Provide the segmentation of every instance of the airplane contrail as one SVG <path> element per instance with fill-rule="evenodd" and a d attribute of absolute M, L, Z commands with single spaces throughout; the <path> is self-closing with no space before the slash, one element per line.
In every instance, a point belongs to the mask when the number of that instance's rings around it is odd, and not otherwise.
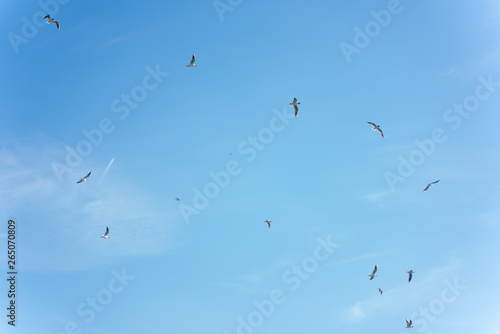
<path fill-rule="evenodd" d="M 101 180 L 101 184 L 102 182 L 106 176 L 110 168 L 113 163 L 115 158 L 113 157 L 106 168 L 102 176 L 100 182 Z"/>

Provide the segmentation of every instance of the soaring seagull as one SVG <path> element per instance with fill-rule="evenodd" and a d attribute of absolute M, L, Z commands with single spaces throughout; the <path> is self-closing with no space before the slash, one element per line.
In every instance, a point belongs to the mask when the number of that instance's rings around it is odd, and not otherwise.
<path fill-rule="evenodd" d="M 378 290 L 381 296 L 383 293 L 383 291 L 379 288 Z"/>
<path fill-rule="evenodd" d="M 406 328 L 413 328 L 412 324 L 412 320 L 410 319 L 411 320 L 405 319 L 406 320 L 406 324 L 407 324 Z"/>
<path fill-rule="evenodd" d="M 408 283 L 410 283 L 412 279 L 413 273 L 415 273 L 415 271 L 413 270 L 407 271 L 408 275 L 409 273 L 409 278 Z"/>
<path fill-rule="evenodd" d="M 54 23 L 55 23 L 59 31 L 60 29 L 60 27 L 59 22 L 51 18 L 50 14 L 47 15 L 42 18 L 44 19 L 48 18 L 47 24 Z"/>
<path fill-rule="evenodd" d="M 109 229 L 110 228 L 106 227 L 106 231 L 104 235 L 101 235 L 102 238 L 104 238 L 108 239 L 109 238 L 108 233 L 109 235 Z"/>
<path fill-rule="evenodd" d="M 371 275 L 367 275 L 370 277 L 370 280 L 373 280 L 375 276 L 377 276 L 376 274 L 378 267 L 376 264 Z"/>
<path fill-rule="evenodd" d="M 289 103 L 289 105 L 293 105 L 293 107 L 295 111 L 295 117 L 299 116 L 298 115 L 298 104 L 300 104 L 300 102 L 298 102 L 297 98 L 294 98 L 293 102 L 291 103 Z"/>
<path fill-rule="evenodd" d="M 436 181 L 431 183 L 429 183 L 423 191 L 426 192 L 424 191 L 428 190 L 428 188 L 434 184 L 438 183 L 439 182 L 441 181 L 439 180 Z"/>
<path fill-rule="evenodd" d="M 270 225 L 271 221 L 272 220 L 265 220 L 265 221 L 268 225 L 269 228 L 271 228 L 271 223 Z"/>
<path fill-rule="evenodd" d="M 377 131 L 380 133 L 383 138 L 384 138 L 384 135 L 381 129 L 380 130 L 380 125 L 375 125 L 377 124 L 370 122 L 366 122 L 369 124 L 373 126 L 372 130 Z"/>
<path fill-rule="evenodd" d="M 195 61 L 196 59 L 195 54 L 193 54 L 192 58 L 189 64 L 185 66 L 188 67 L 196 67 Z"/>
<path fill-rule="evenodd" d="M 85 177 L 80 179 L 77 183 L 77 184 L 83 182 L 83 181 L 87 181 L 87 179 L 91 174 L 91 172 L 89 172 Z"/>

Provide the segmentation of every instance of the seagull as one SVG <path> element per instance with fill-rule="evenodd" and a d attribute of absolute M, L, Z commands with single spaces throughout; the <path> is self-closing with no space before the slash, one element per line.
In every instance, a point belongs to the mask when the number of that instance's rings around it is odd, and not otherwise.
<path fill-rule="evenodd" d="M 405 319 L 407 324 L 406 328 L 413 328 L 412 324 L 412 320 L 410 319 L 411 320 Z"/>
<path fill-rule="evenodd" d="M 428 190 L 428 188 L 434 184 L 438 183 L 439 182 L 441 181 L 439 180 L 436 181 L 428 184 L 427 187 L 422 191 L 426 192 L 424 191 Z"/>
<path fill-rule="evenodd" d="M 83 181 L 87 181 L 87 179 L 91 174 L 91 172 L 89 172 L 85 177 L 80 179 L 77 183 L 77 184 L 83 182 Z"/>
<path fill-rule="evenodd" d="M 104 235 L 101 235 L 102 238 L 104 238 L 108 239 L 109 238 L 108 233 L 109 235 L 109 229 L 110 228 L 106 227 L 106 231 Z"/>
<path fill-rule="evenodd" d="M 178 201 L 180 201 L 180 199 L 178 198 L 174 198 Z"/>
<path fill-rule="evenodd" d="M 380 133 L 383 138 L 384 138 L 384 135 L 381 129 L 380 130 L 380 125 L 375 125 L 377 124 L 370 122 L 366 122 L 369 124 L 373 126 L 372 130 L 377 131 Z"/>
<path fill-rule="evenodd" d="M 371 275 L 367 275 L 370 276 L 370 280 L 373 280 L 374 277 L 377 276 L 376 274 L 378 267 L 376 264 Z"/>
<path fill-rule="evenodd" d="M 55 23 L 58 29 L 59 30 L 60 30 L 60 26 L 58 21 L 55 21 L 55 20 L 51 18 L 50 14 L 47 15 L 42 18 L 44 19 L 48 18 L 47 24 L 54 23 Z"/>
<path fill-rule="evenodd" d="M 291 103 L 289 103 L 289 105 L 293 105 L 293 107 L 295 111 L 295 117 L 299 116 L 298 115 L 298 104 L 300 104 L 300 102 L 298 102 L 297 98 L 294 98 L 293 102 Z"/>
<path fill-rule="evenodd" d="M 271 228 L 271 223 L 270 225 L 271 221 L 272 220 L 265 220 L 265 221 L 268 225 L 269 228 Z"/>
<path fill-rule="evenodd" d="M 406 272 L 409 273 L 409 278 L 408 282 L 410 282 L 412 279 L 413 273 L 415 273 L 415 271 L 413 270 L 408 271 Z"/>
<path fill-rule="evenodd" d="M 193 54 L 192 58 L 189 64 L 185 66 L 188 67 L 196 67 L 195 61 L 196 59 L 195 54 Z"/>
<path fill-rule="evenodd" d="M 383 293 L 383 291 L 379 288 L 378 290 L 381 296 Z"/>

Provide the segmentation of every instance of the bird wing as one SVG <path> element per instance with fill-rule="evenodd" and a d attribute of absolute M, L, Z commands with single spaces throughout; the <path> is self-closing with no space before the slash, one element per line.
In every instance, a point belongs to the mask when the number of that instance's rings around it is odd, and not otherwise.
<path fill-rule="evenodd" d="M 59 30 L 60 30 L 60 26 L 58 21 L 53 21 L 56 25 L 58 29 Z"/>
<path fill-rule="evenodd" d="M 410 282 L 412 278 L 412 272 L 409 272 L 409 281 L 407 282 Z"/>
<path fill-rule="evenodd" d="M 436 181 L 431 183 L 431 184 L 435 184 L 441 181 L 439 180 Z"/>
<path fill-rule="evenodd" d="M 48 14 L 41 19 L 45 19 L 48 18 L 50 21 L 50 14 Z"/>
<path fill-rule="evenodd" d="M 293 104 L 293 105 L 295 112 L 295 117 L 299 116 L 298 115 L 298 110 L 299 110 L 297 105 L 295 104 Z"/>
<path fill-rule="evenodd" d="M 376 124 L 371 122 L 366 122 L 369 124 L 373 126 L 376 126 Z"/>
<path fill-rule="evenodd" d="M 382 136 L 383 138 L 384 136 L 384 135 L 381 129 L 377 127 L 378 132 L 379 131 Z"/>
<path fill-rule="evenodd" d="M 431 185 L 432 184 L 428 184 L 427 186 L 423 191 L 425 192 Z"/>
<path fill-rule="evenodd" d="M 106 231 L 104 235 L 105 236 L 107 236 L 109 233 L 109 227 L 106 227 Z"/>
<path fill-rule="evenodd" d="M 87 178 L 91 175 L 91 172 L 89 172 L 84 178 L 86 179 Z"/>
<path fill-rule="evenodd" d="M 195 54 L 193 54 L 192 58 L 189 65 L 193 65 L 194 64 L 196 59 Z"/>
<path fill-rule="evenodd" d="M 77 181 L 77 184 L 83 182 L 83 179 L 79 179 L 81 180 Z"/>
<path fill-rule="evenodd" d="M 373 276 L 377 271 L 378 269 L 378 267 L 376 264 L 372 273 Z"/>

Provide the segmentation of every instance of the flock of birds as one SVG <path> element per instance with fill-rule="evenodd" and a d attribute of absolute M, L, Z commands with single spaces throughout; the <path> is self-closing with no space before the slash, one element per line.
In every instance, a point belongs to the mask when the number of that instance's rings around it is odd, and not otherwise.
<path fill-rule="evenodd" d="M 383 132 L 380 127 L 380 125 L 378 125 L 372 122 L 366 122 L 374 127 L 371 129 L 374 131 L 378 131 L 384 139 L 384 135 Z M 377 264 L 376 264 L 372 272 L 369 276 L 371 281 L 372 280 L 377 276 L 376 271 L 377 273 L 378 268 Z M 415 270 L 410 270 L 406 272 L 410 275 L 409 276 L 408 283 L 410 283 L 415 272 Z M 431 186 L 441 181 L 439 180 L 432 182 L 427 184 L 427 185 L 423 191 L 427 191 Z M 412 321 L 411 319 L 405 319 L 406 321 L 406 328 L 413 328 Z M 383 293 L 382 289 L 379 288 L 378 291 L 379 292 L 381 296 Z M 296 113 L 297 115 L 298 108 L 296 109 Z M 294 99 L 294 102 L 296 102 L 296 99 Z M 295 104 L 294 107 L 296 106 Z"/>
<path fill-rule="evenodd" d="M 374 131 L 378 131 L 384 139 L 384 135 L 383 132 L 380 127 L 380 125 L 378 125 L 372 122 L 366 122 L 374 127 L 371 129 Z M 378 268 L 377 264 L 376 264 L 372 272 L 369 276 L 371 281 L 372 280 L 377 276 L 376 271 L 377 273 Z M 441 181 L 439 180 L 432 182 L 427 184 L 427 185 L 423 191 L 427 191 L 431 186 Z M 412 321 L 411 319 L 405 319 L 406 321 L 406 328 L 413 328 Z M 415 270 L 410 270 L 406 272 L 410 275 L 409 276 L 408 283 L 410 283 L 413 277 L 413 273 L 415 273 Z M 379 288 L 378 291 L 379 292 L 381 296 L 383 293 L 382 289 Z M 297 110 L 296 108 L 296 112 L 297 114 Z M 295 99 L 294 102 L 296 102 Z"/>
<path fill-rule="evenodd" d="M 295 117 L 299 117 L 298 116 L 299 109 L 297 105 L 302 104 L 294 97 L 293 101 L 288 104 L 293 106 L 295 113 Z M 57 27 L 60 31 L 60 26 L 59 22 L 53 19 L 50 14 L 43 17 L 43 19 L 48 19 L 47 24 L 54 23 Z M 372 131 L 378 131 L 384 139 L 384 134 L 380 126 L 375 123 L 371 122 L 366 122 L 372 126 L 373 126 Z M 194 53 L 189 63 L 185 67 L 196 67 L 196 57 Z M 373 280 L 377 275 L 378 266 L 376 264 L 371 274 L 369 274 L 370 280 Z M 408 283 L 410 283 L 416 270 L 410 270 L 406 272 L 409 274 Z M 80 179 L 77 183 L 81 183 L 87 181 L 91 174 L 91 170 L 86 176 Z M 109 228 L 110 227 L 106 226 L 106 231 L 101 237 L 109 240 Z M 411 319 L 406 319 L 406 328 L 413 328 L 412 321 Z M 427 184 L 427 185 L 423 191 L 427 191 L 431 186 L 441 181 L 439 180 Z M 271 220 L 268 219 L 264 221 L 271 229 Z M 378 288 L 378 292 L 382 295 L 384 291 L 380 288 Z M 174 198 L 178 201 L 181 200 L 178 198 Z"/>
<path fill-rule="evenodd" d="M 296 98 L 294 98 L 293 102 L 288 104 L 293 106 L 295 111 L 295 117 L 299 116 L 298 115 L 298 104 L 300 104 Z M 384 136 L 383 132 L 380 128 L 380 125 L 376 125 L 375 123 L 371 122 L 366 122 L 373 126 L 373 130 L 379 132 L 383 138 Z M 371 274 L 369 274 L 370 280 L 372 280 L 377 276 L 378 265 L 376 264 Z M 195 62 L 196 58 L 194 53 L 190 62 L 186 67 L 194 67 L 196 66 Z M 413 269 L 406 272 L 409 274 L 408 283 L 410 283 L 416 270 Z M 88 180 L 91 174 L 91 170 L 86 176 L 77 181 L 77 184 Z M 412 319 L 406 319 L 406 328 L 413 328 Z M 427 184 L 427 185 L 423 191 L 427 191 L 431 186 L 441 181 L 439 180 Z M 109 239 L 109 227 L 106 227 L 106 231 L 105 234 L 101 235 L 102 238 Z M 271 228 L 271 220 L 268 219 L 264 221 L 268 226 L 268 228 Z M 378 288 L 378 292 L 382 295 L 384 291 L 380 288 Z M 175 197 L 175 201 L 180 201 L 180 198 Z"/>
<path fill-rule="evenodd" d="M 376 264 L 371 274 L 367 275 L 371 278 L 369 279 L 372 280 L 377 276 L 379 276 L 376 273 L 378 269 L 378 265 Z M 410 283 L 413 277 L 413 273 L 415 273 L 415 269 L 414 271 L 413 269 L 406 272 L 409 274 L 408 283 Z M 405 319 L 407 324 L 406 328 L 413 328 L 412 323 L 412 319 Z M 381 296 L 383 294 L 383 290 L 380 288 L 377 289 Z"/>

